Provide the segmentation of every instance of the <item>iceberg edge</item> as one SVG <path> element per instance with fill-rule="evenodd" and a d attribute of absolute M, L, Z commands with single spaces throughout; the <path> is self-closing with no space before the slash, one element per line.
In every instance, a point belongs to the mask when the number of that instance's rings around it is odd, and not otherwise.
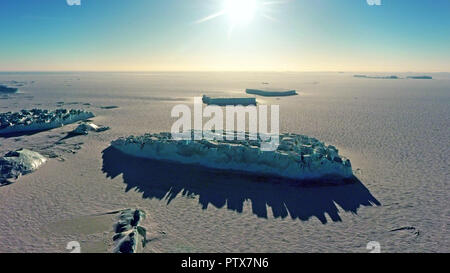
<path fill-rule="evenodd" d="M 249 94 L 264 96 L 268 97 L 285 96 L 290 96 L 297 95 L 296 91 L 294 90 L 280 90 L 278 91 L 274 90 L 270 90 L 252 89 L 246 89 L 246 93 Z"/>
<path fill-rule="evenodd" d="M 209 140 L 173 140 L 170 133 L 160 133 L 158 134 L 146 134 L 142 136 L 132 136 L 125 138 L 120 138 L 111 142 L 111 146 L 125 154 L 135 157 L 167 161 L 185 164 L 192 164 L 220 170 L 230 170 L 267 176 L 273 176 L 297 180 L 319 180 L 325 178 L 349 178 L 353 177 L 350 160 L 338 155 L 338 150 L 333 146 L 328 146 L 314 138 L 296 134 L 280 134 L 280 144 L 276 151 L 262 151 L 259 147 L 261 140 Z"/>
<path fill-rule="evenodd" d="M 85 120 L 94 117 L 94 113 L 82 110 L 73 110 L 59 109 L 52 111 L 37 109 L 32 110 L 22 110 L 19 112 L 11 113 L 9 112 L 0 114 L 0 135 L 28 132 L 49 130 L 54 128 L 61 127 L 68 124 L 74 123 L 81 120 Z"/>

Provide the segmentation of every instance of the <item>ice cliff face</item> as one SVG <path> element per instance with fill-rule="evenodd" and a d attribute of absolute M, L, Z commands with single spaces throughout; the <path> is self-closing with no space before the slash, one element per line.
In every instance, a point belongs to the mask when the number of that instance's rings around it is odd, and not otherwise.
<path fill-rule="evenodd" d="M 328 177 L 337 177 L 348 178 L 353 175 L 350 161 L 343 157 L 339 156 L 338 151 L 334 146 L 328 146 L 314 138 L 302 135 L 286 133 L 280 135 L 280 144 L 275 151 L 262 151 L 260 148 L 262 140 L 258 136 L 258 140 L 248 140 L 248 134 L 245 140 L 224 140 L 218 133 L 213 140 L 173 140 L 170 133 L 159 133 L 157 134 L 146 134 L 142 136 L 132 136 L 125 138 L 120 138 L 112 142 L 112 146 L 126 154 L 138 157 L 171 161 L 188 164 L 196 164 L 216 169 L 233 170 L 268 175 L 272 175 L 302 180 L 307 179 L 318 179 Z"/>
<path fill-rule="evenodd" d="M 51 129 L 82 120 L 94 117 L 93 113 L 82 110 L 76 110 L 58 109 L 54 111 L 35 109 L 30 110 L 23 110 L 13 113 L 9 112 L 0 114 L 0 135 L 22 132 L 47 130 Z"/>
<path fill-rule="evenodd" d="M 5 86 L 6 85 L 0 85 L 0 93 L 16 93 L 18 90 L 18 88 Z"/>
<path fill-rule="evenodd" d="M 21 176 L 32 172 L 36 170 L 48 160 L 45 157 L 38 153 L 26 149 L 22 149 L 16 151 L 8 152 L 4 157 L 0 158 L 0 184 L 7 183 L 17 179 Z"/>

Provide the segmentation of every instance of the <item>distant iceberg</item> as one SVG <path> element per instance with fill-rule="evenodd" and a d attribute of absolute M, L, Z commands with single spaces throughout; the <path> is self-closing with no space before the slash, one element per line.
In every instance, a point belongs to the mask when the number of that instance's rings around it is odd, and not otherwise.
<path fill-rule="evenodd" d="M 251 94 L 263 96 L 288 96 L 297 95 L 296 91 L 294 90 L 287 90 L 279 89 L 281 90 L 269 89 L 246 89 L 246 93 L 249 94 Z"/>
<path fill-rule="evenodd" d="M 250 105 L 256 105 L 257 103 L 255 98 L 212 98 L 205 95 L 203 95 L 202 99 L 203 103 L 210 105 L 216 105 L 220 106 L 231 105 L 241 105 L 245 106 Z"/>
<path fill-rule="evenodd" d="M 36 170 L 48 160 L 45 157 L 38 153 L 25 149 L 21 149 L 16 151 L 8 152 L 4 157 L 0 158 L 0 184 L 7 183 L 17 179 L 21 176 L 32 172 Z"/>
<path fill-rule="evenodd" d="M 0 93 L 16 93 L 18 90 L 18 88 L 5 86 L 6 85 L 0 85 Z"/>
<path fill-rule="evenodd" d="M 28 84 L 29 83 L 25 81 L 21 81 L 12 80 L 8 81 L 5 81 L 0 83 L 0 85 L 7 85 L 11 86 L 20 87 L 24 86 Z M 34 82 L 35 81 L 31 81 L 30 84 L 33 84 Z"/>
<path fill-rule="evenodd" d="M 354 75 L 354 77 L 358 78 L 362 78 L 379 79 L 399 79 L 399 77 L 395 75 L 387 76 L 376 76 L 360 75 Z"/>
<path fill-rule="evenodd" d="M 406 78 L 411 79 L 432 79 L 432 76 L 409 76 Z"/>
<path fill-rule="evenodd" d="M 222 139 L 222 133 L 216 133 L 212 140 L 173 140 L 170 133 L 160 133 L 156 134 L 146 134 L 142 136 L 132 136 L 125 138 L 120 138 L 112 142 L 111 146 L 126 154 L 136 157 L 170 161 L 187 164 L 194 164 L 216 169 L 241 171 L 263 175 L 276 176 L 299 180 L 313 180 L 323 178 L 349 178 L 353 176 L 350 160 L 338 155 L 337 149 L 333 146 L 328 146 L 314 138 L 302 135 L 288 133 L 280 135 L 280 144 L 275 151 L 262 151 L 260 147 L 263 140 L 259 137 L 255 140 L 249 140 L 247 133 L 246 140 L 228 140 Z"/>
<path fill-rule="evenodd" d="M 64 125 L 87 119 L 94 117 L 94 113 L 81 110 L 76 110 L 58 109 L 54 111 L 35 109 L 30 110 L 22 110 L 19 112 L 9 112 L 0 114 L 0 135 L 11 134 L 16 133 L 47 130 L 63 126 Z"/>

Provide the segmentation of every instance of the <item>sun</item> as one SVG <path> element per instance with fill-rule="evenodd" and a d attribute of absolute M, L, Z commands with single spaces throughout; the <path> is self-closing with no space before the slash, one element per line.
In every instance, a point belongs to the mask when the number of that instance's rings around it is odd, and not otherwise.
<path fill-rule="evenodd" d="M 258 0 L 217 0 L 222 2 L 222 8 L 217 12 L 206 17 L 196 21 L 196 23 L 203 23 L 210 20 L 220 16 L 224 16 L 228 17 L 229 24 L 228 35 L 230 37 L 232 32 L 235 27 L 242 25 L 247 25 L 251 23 L 255 16 L 260 16 L 273 21 L 277 21 L 270 15 L 271 10 L 268 7 L 273 5 L 285 3 L 288 0 L 274 0 L 270 1 Z"/>
<path fill-rule="evenodd" d="M 257 7 L 256 0 L 224 0 L 224 12 L 229 19 L 231 25 L 236 26 L 234 25 L 246 24 L 250 22 L 253 18 L 255 14 Z"/>

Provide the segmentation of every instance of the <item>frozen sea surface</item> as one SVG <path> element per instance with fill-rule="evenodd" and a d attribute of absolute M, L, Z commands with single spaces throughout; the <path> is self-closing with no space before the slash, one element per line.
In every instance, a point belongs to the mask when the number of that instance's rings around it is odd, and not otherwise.
<path fill-rule="evenodd" d="M 102 133 L 76 136 L 62 140 L 77 124 L 70 125 L 37 134 L 16 137 L 0 138 L 0 154 L 20 148 L 31 148 L 47 156 L 49 149 L 64 158 L 52 158 L 36 172 L 22 177 L 20 182 L 0 187 L 0 252 L 68 252 L 65 247 L 69 241 L 80 241 L 82 252 L 113 250 L 111 236 L 113 219 L 101 215 L 110 211 L 132 207 L 143 208 L 148 214 L 146 226 L 152 240 L 143 251 L 152 252 L 368 252 L 365 247 L 369 241 L 379 241 L 382 252 L 450 252 L 449 168 L 450 74 L 428 73 L 434 80 L 377 80 L 352 77 L 365 72 L 337 73 L 241 73 L 0 73 L 0 82 L 25 82 L 18 93 L 0 97 L 0 112 L 33 109 L 79 108 L 94 112 L 93 122 L 112 128 Z M 154 132 L 169 131 L 174 120 L 169 114 L 174 105 L 182 103 L 192 107 L 193 98 L 206 92 L 215 97 L 238 97 L 245 93 L 245 88 L 257 86 L 264 82 L 297 90 L 298 96 L 278 98 L 258 97 L 258 104 L 280 104 L 280 131 L 307 135 L 337 147 L 340 153 L 351 160 L 354 173 L 362 183 L 333 187 L 297 187 L 260 177 L 214 171 L 158 162 L 144 162 L 131 158 L 124 160 L 108 148 L 111 140 L 124 136 Z M 395 73 L 402 78 L 415 75 Z M 71 147 L 80 147 L 75 154 Z"/>

